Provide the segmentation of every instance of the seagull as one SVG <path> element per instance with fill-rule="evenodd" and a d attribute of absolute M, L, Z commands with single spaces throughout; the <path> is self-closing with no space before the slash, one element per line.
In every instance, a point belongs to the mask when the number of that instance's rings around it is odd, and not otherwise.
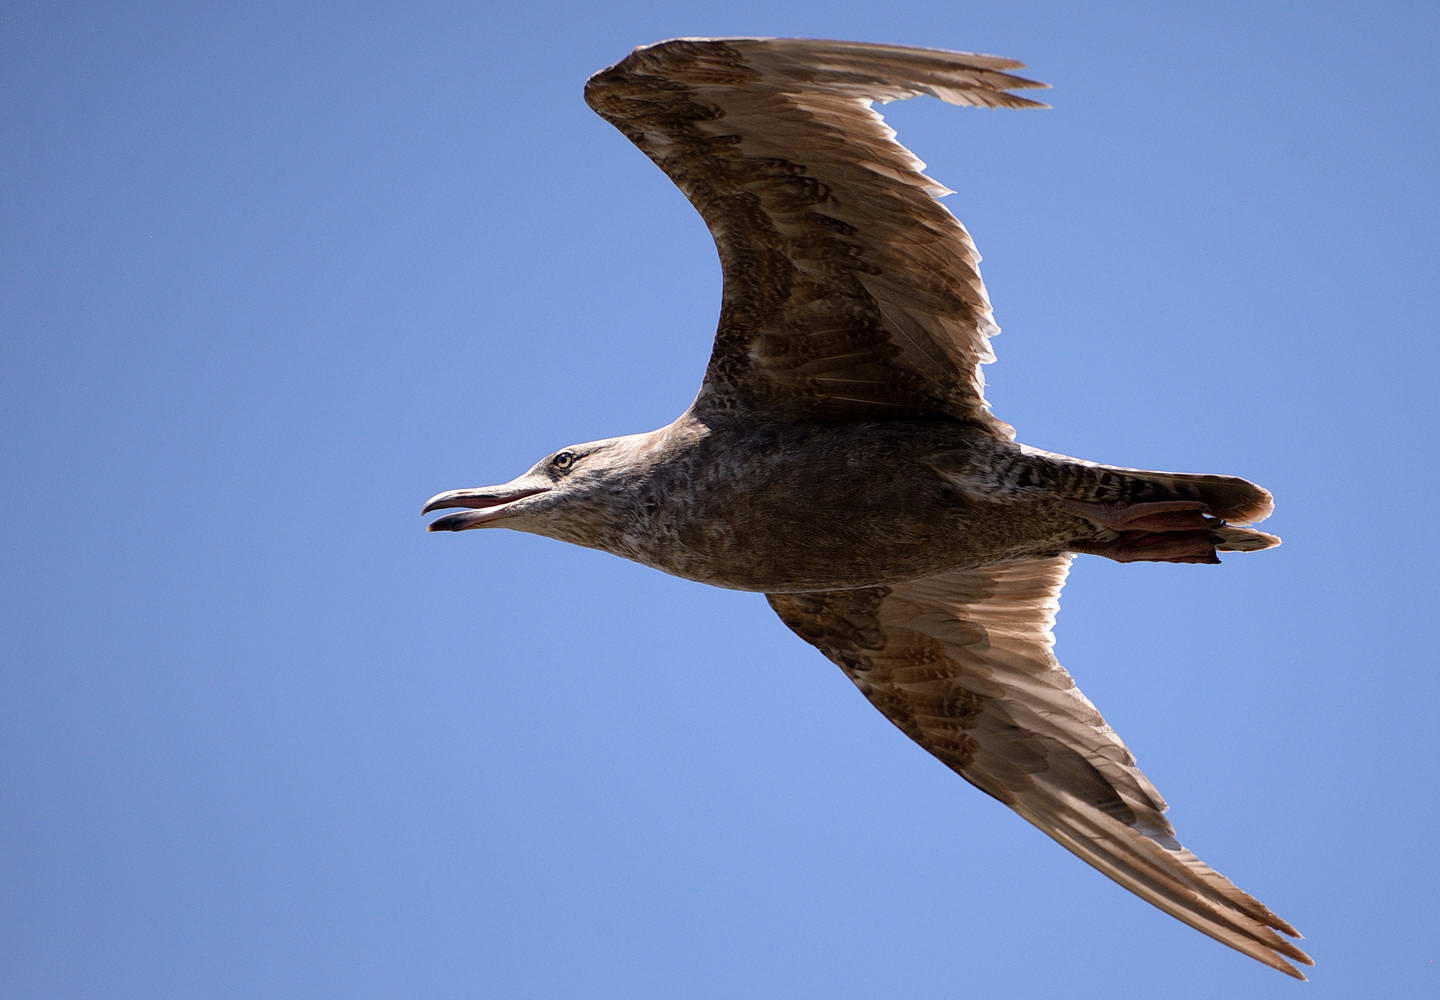
<path fill-rule="evenodd" d="M 1024 64 L 988 55 L 856 42 L 765 38 L 680 38 L 644 46 L 588 80 L 585 101 L 665 171 L 703 217 L 716 243 L 725 281 L 714 347 L 697 398 L 676 420 L 658 430 L 563 447 L 506 484 L 442 492 L 423 511 L 457 510 L 429 523 L 431 532 L 503 527 L 596 548 L 702 584 L 763 593 L 784 624 L 839 666 L 877 710 L 937 759 L 1123 887 L 1208 936 L 1297 979 L 1312 960 L 1290 941 L 1296 930 L 1181 845 L 1165 815 L 1165 800 L 1051 651 L 1058 598 L 1075 553 L 1131 562 L 1218 563 L 1217 552 L 1266 550 L 1280 539 L 1245 526 L 1272 512 L 1271 494 L 1244 479 L 1105 466 L 1022 445 L 986 404 L 980 366 L 994 359 L 987 342 L 997 331 L 969 232 L 937 199 L 951 192 L 930 178 L 871 105 L 923 95 L 970 108 L 1046 107 L 1011 91 L 1047 86 L 1009 73 Z"/>

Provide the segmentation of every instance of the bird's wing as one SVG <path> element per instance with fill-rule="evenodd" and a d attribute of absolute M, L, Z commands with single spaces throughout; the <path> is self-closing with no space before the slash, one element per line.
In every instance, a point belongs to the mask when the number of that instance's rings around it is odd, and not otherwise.
<path fill-rule="evenodd" d="M 1137 766 L 1130 752 L 1054 657 L 1052 626 L 1071 557 L 1063 555 L 950 572 L 895 586 L 811 593 L 767 595 L 772 606 L 790 628 L 840 666 L 863 693 L 896 726 L 963 778 L 1000 800 L 1073 853 L 1121 885 L 1203 933 L 1292 976 L 1304 978 L 1285 958 L 1312 965 L 1309 957 L 1275 931 L 1298 937 L 1293 928 L 1180 845 L 1164 815 L 1165 801 Z"/>
<path fill-rule="evenodd" d="M 763 408 L 802 418 L 879 418 L 947 414 L 978 422 L 1002 436 L 1013 432 L 988 412 L 979 365 L 993 359 L 986 340 L 998 331 L 978 268 L 980 258 L 965 227 L 935 199 L 949 191 L 922 173 L 924 164 L 900 144 L 871 104 L 926 94 L 956 105 L 1017 108 L 1045 106 L 1006 91 L 1043 85 L 1004 73 L 1023 64 L 994 56 L 816 39 L 673 39 L 639 49 L 588 81 L 585 100 L 664 170 L 703 216 L 716 242 L 724 271 L 723 301 L 717 336 L 696 410 Z"/>

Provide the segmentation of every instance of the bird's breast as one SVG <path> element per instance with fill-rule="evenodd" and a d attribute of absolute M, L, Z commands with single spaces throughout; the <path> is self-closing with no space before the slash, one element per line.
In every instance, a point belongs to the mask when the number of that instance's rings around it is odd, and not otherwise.
<path fill-rule="evenodd" d="M 828 441 L 823 430 L 809 434 L 725 443 L 708 441 L 655 471 L 644 516 L 627 539 L 625 556 L 675 575 L 731 589 L 772 592 L 843 589 L 914 579 L 968 560 L 966 550 L 983 507 L 923 461 L 923 450 L 905 439 L 869 440 L 855 434 Z"/>

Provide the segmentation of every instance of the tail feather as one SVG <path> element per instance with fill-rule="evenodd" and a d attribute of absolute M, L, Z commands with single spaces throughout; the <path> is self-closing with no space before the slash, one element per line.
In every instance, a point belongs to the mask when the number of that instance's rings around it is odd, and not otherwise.
<path fill-rule="evenodd" d="M 1274 535 L 1253 529 L 1226 525 L 1226 527 L 1215 529 L 1213 534 L 1216 538 L 1215 548 L 1220 551 L 1237 551 L 1241 552 L 1256 551 L 1272 548 L 1281 544 L 1281 539 Z"/>
<path fill-rule="evenodd" d="M 1242 478 L 1218 475 L 1174 473 L 1103 467 L 1131 478 L 1160 487 L 1166 493 L 1166 498 L 1198 500 L 1210 506 L 1210 514 L 1235 524 L 1249 524 L 1263 520 L 1273 512 L 1274 504 L 1271 494 L 1261 487 Z M 1277 539 L 1271 544 L 1279 544 Z"/>
<path fill-rule="evenodd" d="M 1261 521 L 1273 513 L 1274 503 L 1270 492 L 1247 480 L 1232 476 L 1167 472 L 1108 465 L 1022 445 L 1018 449 L 1029 464 L 1038 460 L 1041 466 L 1050 468 L 1047 487 L 1063 492 L 1073 488 L 1080 492 L 1070 494 L 1073 499 L 1087 501 L 1103 500 L 1129 502 L 1188 500 L 1204 502 L 1212 515 L 1234 524 L 1249 524 Z"/>

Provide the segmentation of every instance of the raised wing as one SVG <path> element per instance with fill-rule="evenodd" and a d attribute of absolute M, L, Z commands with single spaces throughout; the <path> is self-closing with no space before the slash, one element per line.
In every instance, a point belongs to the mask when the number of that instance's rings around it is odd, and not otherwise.
<path fill-rule="evenodd" d="M 768 595 L 771 605 L 789 627 L 839 665 L 866 696 L 896 726 L 965 779 L 1006 804 L 1073 853 L 1121 885 L 1203 933 L 1291 976 L 1306 978 L 1285 959 L 1311 965 L 1309 957 L 1275 931 L 1298 937 L 1293 928 L 1180 845 L 1163 814 L 1166 803 L 1135 763 L 1133 756 L 1052 654 L 1052 626 L 1071 557 L 1059 556 L 952 572 L 896 586 L 813 593 Z"/>
<path fill-rule="evenodd" d="M 697 411 L 760 408 L 813 419 L 880 418 L 946 414 L 977 422 L 1008 438 L 1012 430 L 988 413 L 979 365 L 994 359 L 986 340 L 998 331 L 978 269 L 979 256 L 964 226 L 935 199 L 951 192 L 922 173 L 924 164 L 900 144 L 870 104 L 926 94 L 954 104 L 983 107 L 1044 107 L 1005 91 L 1043 85 L 1004 73 L 1023 64 L 992 56 L 853 42 L 742 38 L 670 40 L 638 49 L 620 63 L 593 76 L 586 86 L 586 101 L 665 171 L 703 216 L 716 242 L 724 271 L 724 296 L 714 349 L 696 406 Z"/>

